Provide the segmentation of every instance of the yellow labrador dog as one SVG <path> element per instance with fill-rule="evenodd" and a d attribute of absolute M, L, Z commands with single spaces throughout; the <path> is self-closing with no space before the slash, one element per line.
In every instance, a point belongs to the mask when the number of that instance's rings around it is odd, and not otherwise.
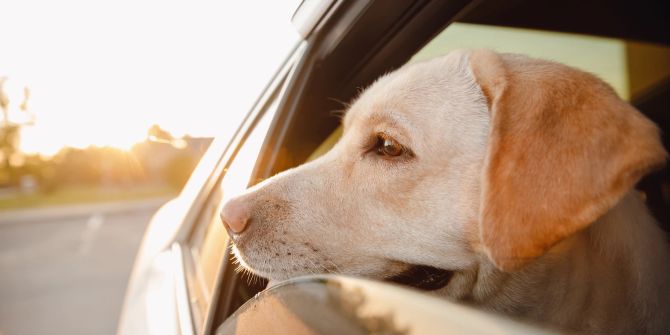
<path fill-rule="evenodd" d="M 575 332 L 606 334 L 658 334 L 670 331 L 670 257 L 664 236 L 633 187 L 642 176 L 663 164 L 666 156 L 657 127 L 629 104 L 619 99 L 611 88 L 593 75 L 556 63 L 510 54 L 500 54 L 485 50 L 459 51 L 422 63 L 408 65 L 375 81 L 353 104 L 343 120 L 344 135 L 328 153 L 318 159 L 275 176 L 225 203 L 221 217 L 234 238 L 236 256 L 253 272 L 277 281 L 304 274 L 330 272 L 384 279 L 412 277 L 408 274 L 429 274 L 421 280 L 444 297 Z"/>

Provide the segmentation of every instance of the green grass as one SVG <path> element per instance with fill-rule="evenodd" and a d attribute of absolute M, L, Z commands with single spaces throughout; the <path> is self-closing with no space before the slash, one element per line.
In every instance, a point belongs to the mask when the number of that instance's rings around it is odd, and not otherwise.
<path fill-rule="evenodd" d="M 179 192 L 173 188 L 165 186 L 147 186 L 124 188 L 107 189 L 103 188 L 78 186 L 64 188 L 48 193 L 39 192 L 31 194 L 18 194 L 12 197 L 0 198 L 0 211 L 38 207 L 89 203 L 119 201 L 139 200 L 157 197 L 161 197 L 176 196 Z"/>

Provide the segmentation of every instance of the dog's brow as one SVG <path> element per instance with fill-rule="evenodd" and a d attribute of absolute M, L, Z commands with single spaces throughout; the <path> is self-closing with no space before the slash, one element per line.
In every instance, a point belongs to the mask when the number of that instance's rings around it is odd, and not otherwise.
<path fill-rule="evenodd" d="M 408 145 L 409 137 L 409 133 L 406 125 L 410 122 L 402 116 L 393 113 L 383 112 L 374 112 L 368 116 L 367 122 L 373 127 L 380 125 L 386 126 L 384 127 L 384 131 L 395 137 L 401 137 L 397 139 L 400 140 L 404 143 Z"/>
<path fill-rule="evenodd" d="M 407 123 L 407 120 L 392 113 L 377 112 L 371 114 L 368 118 L 369 122 L 375 124 L 385 124 L 392 127 L 401 129 L 399 130 L 405 131 L 403 124 Z"/>

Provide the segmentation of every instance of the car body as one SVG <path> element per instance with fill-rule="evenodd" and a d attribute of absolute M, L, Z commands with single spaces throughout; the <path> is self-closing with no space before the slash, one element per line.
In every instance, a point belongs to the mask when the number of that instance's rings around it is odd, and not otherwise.
<path fill-rule="evenodd" d="M 147 229 L 128 286 L 118 330 L 119 334 L 244 334 L 270 333 L 313 334 L 376 333 L 385 334 L 492 333 L 509 334 L 550 332 L 541 328 L 487 313 L 430 296 L 425 292 L 392 284 L 334 275 L 305 277 L 289 281 L 264 291 L 265 280 L 247 277 L 238 272 L 227 247 L 229 242 L 218 215 L 223 201 L 229 196 L 272 175 L 310 159 L 326 143 L 331 142 L 340 120 L 332 114 L 378 76 L 416 58 L 419 50 L 455 21 L 497 27 L 520 27 L 561 32 L 606 36 L 617 41 L 641 40 L 661 45 L 670 45 L 668 12 L 660 1 L 648 1 L 644 3 L 595 1 L 584 3 L 575 0 L 538 2 L 517 0 L 503 3 L 492 1 L 454 1 L 406 0 L 393 2 L 368 0 L 356 1 L 334 1 L 304 1 L 293 18 L 298 34 L 287 42 L 287 53 L 275 55 L 277 68 L 235 134 L 224 134 L 214 141 L 181 194 L 158 210 Z M 668 100 L 668 82 L 665 75 L 649 74 L 643 89 L 631 90 L 628 98 L 665 130 L 669 126 L 668 115 L 661 113 Z M 667 219 L 668 198 L 661 189 L 670 184 L 667 169 L 644 180 L 638 187 L 646 193 L 651 210 L 662 220 Z M 656 72 L 668 71 L 668 64 L 657 67 Z M 664 55 L 666 46 L 653 52 Z"/>

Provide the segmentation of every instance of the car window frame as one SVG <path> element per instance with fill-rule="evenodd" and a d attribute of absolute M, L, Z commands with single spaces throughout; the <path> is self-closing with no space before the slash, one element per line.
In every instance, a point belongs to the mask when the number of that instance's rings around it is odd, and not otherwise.
<path fill-rule="evenodd" d="M 217 212 L 221 206 L 225 186 L 220 185 L 225 181 L 227 173 L 234 165 L 238 158 L 243 159 L 238 154 L 245 149 L 247 145 L 254 145 L 247 140 L 255 136 L 262 136 L 263 141 L 267 133 L 256 133 L 257 128 L 266 117 L 273 117 L 267 113 L 276 113 L 277 97 L 277 91 L 268 99 L 268 107 L 255 115 L 253 122 L 245 133 L 245 138 L 237 146 L 235 155 L 231 156 L 230 163 L 205 202 L 202 211 L 187 240 L 182 244 L 186 274 L 186 283 L 189 293 L 192 315 L 198 334 L 206 332 L 208 316 L 211 310 L 216 308 L 217 300 L 222 284 L 221 277 L 230 264 L 226 261 L 230 258 L 229 245 L 230 241 L 225 230 L 221 229 L 219 233 L 225 235 L 225 244 L 221 246 L 221 256 L 216 268 L 213 288 L 208 297 L 199 297 L 203 288 L 200 260 L 193 250 L 201 247 L 206 238 L 200 240 L 196 234 L 205 233 L 213 225 L 221 225 Z M 204 305 L 204 310 L 200 310 L 200 305 Z M 200 300 L 209 298 L 209 302 Z"/>
<path fill-rule="evenodd" d="M 201 214 L 194 225 L 188 238 L 183 244 L 186 261 L 186 273 L 194 319 L 202 326 L 209 311 L 217 300 L 217 286 L 221 281 L 221 272 L 223 268 L 230 265 L 225 261 L 231 257 L 229 252 L 230 240 L 221 222 L 219 213 L 228 193 L 231 195 L 253 184 L 250 172 L 254 165 L 262 144 L 266 137 L 270 122 L 277 111 L 279 93 L 276 91 L 268 100 L 269 106 L 255 116 L 253 123 L 246 132 L 246 138 L 238 146 L 237 153 L 231 157 L 231 164 L 227 168 L 205 202 Z M 240 185 L 230 184 L 231 178 L 242 181 Z M 251 166 L 243 166 L 247 163 L 251 163 Z"/>
<path fill-rule="evenodd" d="M 221 200 L 215 196 L 227 170 L 233 162 L 237 154 L 242 148 L 260 120 L 281 95 L 285 93 L 285 84 L 294 71 L 295 65 L 301 58 L 305 50 L 305 41 L 300 41 L 289 55 L 263 91 L 259 98 L 246 116 L 221 155 L 216 166 L 196 196 L 190 209 L 190 213 L 185 220 L 188 224 L 183 225 L 178 233 L 172 246 L 172 250 L 179 259 L 179 263 L 175 271 L 176 296 L 187 303 L 177 303 L 177 314 L 182 332 L 194 334 L 207 334 L 211 332 L 212 317 L 218 306 L 218 299 L 222 286 L 222 274 L 226 269 L 228 250 L 226 250 L 217 275 L 216 284 L 212 293 L 212 301 L 204 313 L 204 322 L 201 327 L 197 327 L 193 309 L 189 287 L 187 271 L 195 271 L 193 259 L 187 250 L 191 247 L 188 243 L 193 233 L 199 228 L 200 224 L 207 224 L 207 220 L 203 220 L 203 216 L 207 214 L 208 203 Z M 273 121 L 278 112 L 278 108 L 274 112 Z"/>

